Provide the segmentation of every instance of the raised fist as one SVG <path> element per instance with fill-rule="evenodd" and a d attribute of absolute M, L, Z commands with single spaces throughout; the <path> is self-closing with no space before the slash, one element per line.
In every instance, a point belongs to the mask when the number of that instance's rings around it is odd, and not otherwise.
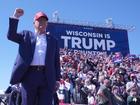
<path fill-rule="evenodd" d="M 17 18 L 21 17 L 24 13 L 24 10 L 20 8 L 16 8 L 14 12 L 13 16 Z"/>

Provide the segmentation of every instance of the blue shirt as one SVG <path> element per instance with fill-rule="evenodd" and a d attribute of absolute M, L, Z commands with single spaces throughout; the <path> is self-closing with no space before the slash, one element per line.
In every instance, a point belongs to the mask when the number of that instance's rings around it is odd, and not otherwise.
<path fill-rule="evenodd" d="M 47 44 L 46 35 L 44 34 L 40 34 L 42 35 L 37 35 L 36 41 L 35 50 L 32 62 L 31 61 L 31 65 L 35 65 L 33 66 L 38 65 L 45 65 L 45 60 L 46 52 L 47 48 L 46 50 L 47 46 Z"/>

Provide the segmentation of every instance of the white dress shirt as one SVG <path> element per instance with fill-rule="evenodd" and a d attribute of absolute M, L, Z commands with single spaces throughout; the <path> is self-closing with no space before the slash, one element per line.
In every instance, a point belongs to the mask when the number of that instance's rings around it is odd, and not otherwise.
<path fill-rule="evenodd" d="M 40 35 L 37 35 L 36 43 L 35 48 L 35 50 L 32 62 L 31 63 L 32 66 L 40 65 L 42 65 L 40 66 L 45 65 L 45 61 L 46 51 L 47 44 L 46 35 L 44 34 Z"/>

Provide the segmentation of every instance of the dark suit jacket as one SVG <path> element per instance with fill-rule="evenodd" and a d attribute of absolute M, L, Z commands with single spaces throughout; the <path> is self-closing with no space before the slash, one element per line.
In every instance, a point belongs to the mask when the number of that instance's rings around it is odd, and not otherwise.
<path fill-rule="evenodd" d="M 16 84 L 22 82 L 23 79 L 26 78 L 26 74 L 30 65 L 32 61 L 35 49 L 36 37 L 33 32 L 25 30 L 19 33 L 17 33 L 18 20 L 17 19 L 9 18 L 9 25 L 8 36 L 7 34 L 8 39 L 19 44 L 18 54 L 14 65 L 13 70 L 11 77 L 10 83 L 12 84 Z M 59 49 L 57 40 L 50 34 L 48 36 L 46 33 L 47 48 L 45 49 L 47 49 L 45 61 L 46 70 L 45 74 L 46 74 L 47 81 L 50 87 L 54 86 L 55 82 L 60 79 L 60 70 L 59 53 Z"/>

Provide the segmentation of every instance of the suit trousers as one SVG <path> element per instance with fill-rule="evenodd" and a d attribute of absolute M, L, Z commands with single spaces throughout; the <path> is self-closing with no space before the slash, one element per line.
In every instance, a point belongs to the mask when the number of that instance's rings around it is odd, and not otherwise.
<path fill-rule="evenodd" d="M 50 84 L 47 84 L 45 74 L 45 69 L 43 70 L 36 70 L 33 68 L 29 68 L 28 72 L 25 75 L 23 79 L 21 92 L 22 96 L 22 105 L 52 105 L 52 101 L 53 93 L 52 89 L 49 89 L 48 86 Z"/>

